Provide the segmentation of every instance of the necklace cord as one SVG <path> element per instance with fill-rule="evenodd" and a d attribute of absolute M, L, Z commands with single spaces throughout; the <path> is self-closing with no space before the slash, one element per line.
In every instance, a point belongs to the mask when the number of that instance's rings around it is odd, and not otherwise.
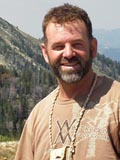
<path fill-rule="evenodd" d="M 70 143 L 70 152 L 72 153 L 76 152 L 74 150 L 74 144 L 76 139 L 76 135 L 79 127 L 80 125 L 80 121 L 81 123 L 82 117 L 83 117 L 86 110 L 87 105 L 89 101 L 95 87 L 97 80 L 97 76 L 96 74 L 91 88 L 83 105 L 80 112 L 78 119 L 77 118 L 76 123 L 72 139 Z M 55 104 L 59 94 L 59 87 L 56 93 L 56 95 L 53 101 L 53 104 L 51 105 L 49 117 L 49 134 L 50 148 L 53 149 L 54 147 L 54 146 L 52 138 L 52 120 L 54 108 Z"/>

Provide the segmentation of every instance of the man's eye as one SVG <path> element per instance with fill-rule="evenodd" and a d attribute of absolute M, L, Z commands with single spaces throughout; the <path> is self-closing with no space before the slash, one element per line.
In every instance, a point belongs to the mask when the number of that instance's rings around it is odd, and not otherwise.
<path fill-rule="evenodd" d="M 83 48 L 83 45 L 80 43 L 76 43 L 72 45 L 74 49 L 78 49 L 79 50 Z"/>
<path fill-rule="evenodd" d="M 64 47 L 63 45 L 58 45 L 54 47 L 53 48 L 53 49 L 59 51 L 65 48 Z"/>

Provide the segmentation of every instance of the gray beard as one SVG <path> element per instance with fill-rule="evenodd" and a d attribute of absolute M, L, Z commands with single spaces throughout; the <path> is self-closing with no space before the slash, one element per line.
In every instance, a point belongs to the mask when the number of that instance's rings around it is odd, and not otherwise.
<path fill-rule="evenodd" d="M 67 83 L 74 83 L 78 82 L 88 73 L 91 68 L 92 64 L 92 59 L 89 60 L 89 61 L 85 63 L 83 68 L 81 70 L 75 71 L 71 71 L 67 72 L 60 70 L 62 69 L 58 67 L 56 68 L 55 66 L 54 71 L 55 75 L 62 80 Z M 82 64 L 81 66 L 83 66 Z"/>
<path fill-rule="evenodd" d="M 65 73 L 60 70 L 58 71 L 59 73 L 59 78 L 65 82 L 69 83 L 73 83 L 77 82 L 81 80 L 83 76 L 83 73 L 81 72 L 75 72 L 77 73 L 73 72 L 69 73 Z"/>

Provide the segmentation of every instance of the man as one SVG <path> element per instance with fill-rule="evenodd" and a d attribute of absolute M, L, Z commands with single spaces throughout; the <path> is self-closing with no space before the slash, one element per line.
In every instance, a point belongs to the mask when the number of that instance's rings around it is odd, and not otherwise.
<path fill-rule="evenodd" d="M 58 82 L 58 87 L 51 93 L 36 105 L 30 115 L 24 127 L 18 147 L 15 160 L 70 160 L 118 160 L 120 156 L 120 83 L 104 77 L 97 76 L 92 69 L 92 60 L 96 57 L 97 49 L 97 41 L 92 34 L 92 24 L 86 12 L 82 9 L 65 3 L 64 5 L 57 7 L 51 9 L 44 18 L 43 24 L 44 42 L 41 46 L 43 55 L 47 63 L 50 65 L 54 72 Z"/>

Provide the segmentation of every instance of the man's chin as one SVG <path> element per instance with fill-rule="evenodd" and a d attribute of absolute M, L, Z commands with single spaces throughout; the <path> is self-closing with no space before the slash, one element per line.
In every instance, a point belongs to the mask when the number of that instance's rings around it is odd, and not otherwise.
<path fill-rule="evenodd" d="M 60 68 L 58 68 L 60 69 L 54 68 L 54 72 L 57 78 L 67 83 L 75 83 L 80 81 L 83 77 L 83 73 L 81 70 L 81 73 L 79 69 L 79 71 L 74 70 L 76 71 L 72 70 L 63 70 Z"/>
<path fill-rule="evenodd" d="M 69 74 L 60 74 L 59 78 L 63 81 L 67 83 L 74 83 L 79 82 L 82 78 L 82 73 L 80 74 L 71 73 Z"/>

